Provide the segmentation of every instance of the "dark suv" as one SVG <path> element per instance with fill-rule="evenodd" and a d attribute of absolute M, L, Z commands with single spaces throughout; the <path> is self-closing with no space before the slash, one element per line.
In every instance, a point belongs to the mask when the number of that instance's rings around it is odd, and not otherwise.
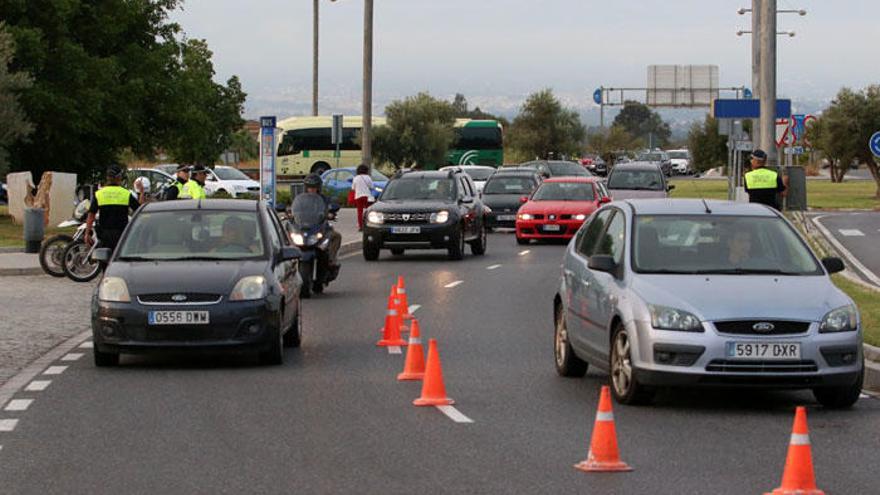
<path fill-rule="evenodd" d="M 406 249 L 446 249 L 450 259 L 458 260 L 463 258 L 466 243 L 470 244 L 472 254 L 481 255 L 485 253 L 487 242 L 486 209 L 477 194 L 472 179 L 459 168 L 442 171 L 411 171 L 395 177 L 389 182 L 379 199 L 365 213 L 366 220 L 363 232 L 363 257 L 370 261 L 378 259 L 381 249 L 390 249 L 393 255 L 402 255 Z"/>

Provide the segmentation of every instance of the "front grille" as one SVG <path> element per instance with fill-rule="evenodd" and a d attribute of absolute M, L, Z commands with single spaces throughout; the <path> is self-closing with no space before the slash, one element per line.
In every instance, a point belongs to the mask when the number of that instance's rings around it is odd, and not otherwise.
<path fill-rule="evenodd" d="M 721 321 L 713 322 L 719 333 L 746 335 L 785 335 L 806 333 L 809 329 L 810 323 L 801 321 L 779 320 L 737 320 L 733 321 Z M 772 329 L 763 331 L 755 330 L 754 326 L 767 323 L 772 324 Z"/>
<path fill-rule="evenodd" d="M 259 187 L 257 186 L 251 186 L 253 187 L 248 187 L 247 190 L 250 191 L 255 192 L 259 192 Z"/>
<path fill-rule="evenodd" d="M 418 213 L 385 213 L 384 218 L 385 222 L 390 223 L 428 223 L 430 220 L 431 213 L 425 212 L 420 212 Z"/>
<path fill-rule="evenodd" d="M 159 304 L 167 305 L 186 304 L 214 304 L 219 302 L 222 296 L 217 294 L 199 293 L 158 293 L 154 294 L 150 294 L 138 295 L 138 301 L 142 304 L 152 305 Z"/>
<path fill-rule="evenodd" d="M 537 220 L 541 220 L 544 219 L 544 215 L 542 214 L 534 214 L 533 217 L 533 219 Z"/>
<path fill-rule="evenodd" d="M 786 373 L 809 372 L 816 372 L 818 368 L 815 362 L 810 360 L 771 361 L 761 360 L 727 360 L 717 359 L 709 362 L 706 366 L 706 371 L 714 372 L 733 373 Z"/>

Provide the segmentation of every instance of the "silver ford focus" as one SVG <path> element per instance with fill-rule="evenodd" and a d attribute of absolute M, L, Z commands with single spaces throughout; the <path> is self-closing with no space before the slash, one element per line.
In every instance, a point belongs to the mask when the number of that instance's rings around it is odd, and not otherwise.
<path fill-rule="evenodd" d="M 556 369 L 561 376 L 583 376 L 590 364 L 611 374 L 612 394 L 618 402 L 629 404 L 649 402 L 658 386 L 738 386 L 772 388 L 811 389 L 818 402 L 827 407 L 850 407 L 860 396 L 864 367 L 859 313 L 852 300 L 832 283 L 828 275 L 845 269 L 840 258 L 817 259 L 795 229 L 776 211 L 761 205 L 715 201 L 658 199 L 617 201 L 600 209 L 587 220 L 566 249 L 560 286 L 554 300 Z"/>

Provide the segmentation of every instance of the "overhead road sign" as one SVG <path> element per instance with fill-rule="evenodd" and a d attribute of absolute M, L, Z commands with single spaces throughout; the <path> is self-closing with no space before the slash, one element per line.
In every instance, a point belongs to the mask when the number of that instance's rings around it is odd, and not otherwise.
<path fill-rule="evenodd" d="M 593 96 L 593 100 L 596 104 L 601 105 L 603 102 L 602 88 L 598 88 L 594 91 Z"/>
<path fill-rule="evenodd" d="M 880 157 L 880 131 L 873 133 L 870 139 L 869 143 L 869 147 L 871 151 L 876 157 Z"/>
<path fill-rule="evenodd" d="M 716 99 L 713 103 L 713 117 L 717 119 L 727 118 L 732 119 L 754 119 L 760 117 L 760 99 Z M 791 115 L 791 100 L 787 99 L 777 99 L 776 104 L 776 118 L 783 118 L 788 119 Z"/>

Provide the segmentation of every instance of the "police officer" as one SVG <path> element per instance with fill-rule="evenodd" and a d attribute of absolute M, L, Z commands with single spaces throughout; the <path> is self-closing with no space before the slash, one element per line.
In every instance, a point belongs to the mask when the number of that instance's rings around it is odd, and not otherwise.
<path fill-rule="evenodd" d="M 206 193 L 204 187 L 207 175 L 207 170 L 205 166 L 201 165 L 196 165 L 192 167 L 190 180 L 184 185 L 182 193 L 179 197 L 182 199 L 206 199 Z"/>
<path fill-rule="evenodd" d="M 92 245 L 92 233 L 96 215 L 100 214 L 96 231 L 101 246 L 114 250 L 128 222 L 129 211 L 135 211 L 143 203 L 145 194 L 141 184 L 136 185 L 140 197 L 136 200 L 129 190 L 121 186 L 124 170 L 120 165 L 111 165 L 106 172 L 106 185 L 98 190 L 90 206 L 86 224 L 85 241 L 87 245 Z"/>
<path fill-rule="evenodd" d="M 178 165 L 176 172 L 176 180 L 166 189 L 164 197 L 165 200 L 171 200 L 178 199 L 182 194 L 186 184 L 189 182 L 190 172 L 190 167 L 187 165 Z"/>
<path fill-rule="evenodd" d="M 779 209 L 779 205 L 777 201 L 777 193 L 782 193 L 786 189 L 782 177 L 775 171 L 766 167 L 767 155 L 762 149 L 756 149 L 751 155 L 751 170 L 745 174 L 745 189 L 749 196 L 750 203 L 759 203 Z"/>

